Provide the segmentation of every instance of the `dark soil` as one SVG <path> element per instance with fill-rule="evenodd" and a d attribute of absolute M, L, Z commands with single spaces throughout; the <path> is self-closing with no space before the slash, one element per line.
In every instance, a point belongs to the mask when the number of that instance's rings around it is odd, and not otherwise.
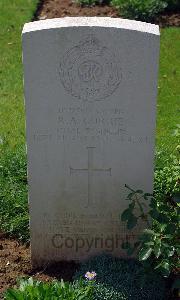
<path fill-rule="evenodd" d="M 162 27 L 170 26 L 174 26 L 179 27 L 180 25 L 180 13 L 169 13 L 165 14 L 160 17 L 159 18 L 156 22 L 158 24 Z"/>
<path fill-rule="evenodd" d="M 30 250 L 29 246 L 22 244 L 16 240 L 7 238 L 4 234 L 0 233 L 0 300 L 3 292 L 8 288 L 15 286 L 17 282 L 17 278 L 28 277 L 32 276 L 34 278 L 38 280 L 45 281 L 51 281 L 52 279 L 56 279 L 60 280 L 62 277 L 66 281 L 71 281 L 73 275 L 79 266 L 73 262 L 63 262 L 57 263 L 53 265 L 45 267 L 43 270 L 37 269 L 32 269 L 30 258 Z"/>
<path fill-rule="evenodd" d="M 87 6 L 83 7 L 75 3 L 71 0 L 45 0 L 43 1 L 42 1 L 36 14 L 37 19 L 55 18 L 69 16 L 103 16 L 114 17 L 118 17 L 118 13 L 116 9 L 106 5 L 99 6 L 99 5 L 89 7 Z"/>
<path fill-rule="evenodd" d="M 34 18 L 36 20 L 41 20 L 45 19 L 62 17 L 69 16 L 94 16 L 115 17 L 119 17 L 117 9 L 114 8 L 108 5 L 97 5 L 89 7 L 85 6 L 83 7 L 79 5 L 71 0 L 43 0 L 42 2 L 41 0 L 37 11 Z M 157 19 L 154 23 L 158 23 L 161 27 L 168 26 L 180 26 L 180 13 L 170 13 L 170 12 L 163 15 Z"/>

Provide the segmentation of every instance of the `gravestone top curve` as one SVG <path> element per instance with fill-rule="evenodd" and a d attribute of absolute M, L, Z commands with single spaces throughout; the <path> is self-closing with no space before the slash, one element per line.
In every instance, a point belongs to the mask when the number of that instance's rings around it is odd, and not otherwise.
<path fill-rule="evenodd" d="M 159 26 L 154 24 L 131 20 L 117 18 L 105 17 L 63 17 L 65 18 L 60 18 L 48 19 L 39 21 L 31 22 L 25 24 L 23 30 L 23 34 L 34 31 L 44 30 L 51 29 L 67 27 L 99 27 L 118 28 L 142 32 L 157 35 L 159 35 Z"/>

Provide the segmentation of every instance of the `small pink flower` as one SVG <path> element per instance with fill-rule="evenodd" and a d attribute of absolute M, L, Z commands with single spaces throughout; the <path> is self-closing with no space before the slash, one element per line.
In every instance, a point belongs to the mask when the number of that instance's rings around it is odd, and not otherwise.
<path fill-rule="evenodd" d="M 94 280 L 97 274 L 93 271 L 91 272 L 88 271 L 85 275 L 85 278 L 88 280 Z"/>

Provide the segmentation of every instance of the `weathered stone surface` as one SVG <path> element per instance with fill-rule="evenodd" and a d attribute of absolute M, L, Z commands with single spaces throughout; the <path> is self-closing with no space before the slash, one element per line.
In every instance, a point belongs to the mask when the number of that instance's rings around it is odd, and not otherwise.
<path fill-rule="evenodd" d="M 106 18 L 63 18 L 36 22 L 25 24 L 23 32 L 23 52 L 28 160 L 28 169 L 31 237 L 32 260 L 34 264 L 41 264 L 46 261 L 71 260 L 83 260 L 91 255 L 106 251 L 110 252 L 115 255 L 122 255 L 121 242 L 127 239 L 132 240 L 139 231 L 140 227 L 132 234 L 128 232 L 120 221 L 119 216 L 127 206 L 125 183 L 135 189 L 142 189 L 148 192 L 152 192 L 153 180 L 153 169 L 155 130 L 156 101 L 159 45 L 159 31 L 158 26 L 134 21 Z"/>

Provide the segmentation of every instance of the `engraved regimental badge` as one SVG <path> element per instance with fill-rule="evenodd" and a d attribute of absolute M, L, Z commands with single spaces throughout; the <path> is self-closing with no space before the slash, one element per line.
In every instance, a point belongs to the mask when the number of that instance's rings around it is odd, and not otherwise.
<path fill-rule="evenodd" d="M 105 46 L 100 42 L 100 40 L 93 36 L 89 36 L 84 40 L 77 45 L 68 50 L 62 58 L 60 62 L 60 66 L 59 71 L 60 79 L 66 91 L 73 96 L 83 100 L 90 101 L 94 100 L 98 101 L 108 97 L 117 89 L 121 81 L 122 74 L 119 66 L 119 62 L 116 58 L 114 54 Z"/>

